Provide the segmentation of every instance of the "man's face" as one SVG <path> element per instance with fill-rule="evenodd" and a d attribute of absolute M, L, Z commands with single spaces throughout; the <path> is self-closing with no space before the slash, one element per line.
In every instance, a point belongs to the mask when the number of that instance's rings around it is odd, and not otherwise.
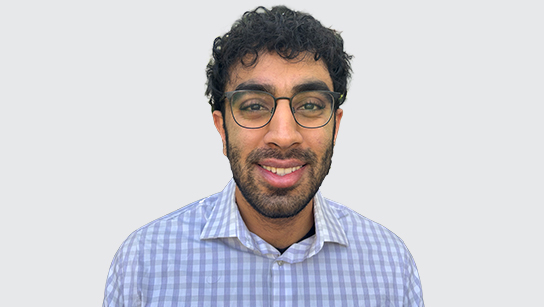
<path fill-rule="evenodd" d="M 237 185 L 237 196 L 241 194 L 243 199 L 236 198 L 237 203 L 246 202 L 263 216 L 270 218 L 288 218 L 296 215 L 309 204 L 329 171 L 334 143 L 342 115 L 342 109 L 337 110 L 330 122 L 323 127 L 314 129 L 303 128 L 296 123 L 291 112 L 288 99 L 280 99 L 273 117 L 267 125 L 258 129 L 248 129 L 238 126 L 232 117 L 229 103 L 225 105 L 224 119 L 220 111 L 214 111 L 213 115 L 215 124 L 222 137 L 224 148 L 224 153 L 229 159 L 234 178 Z M 315 61 L 312 55 L 292 61 L 285 60 L 274 53 L 260 54 L 257 64 L 251 67 L 238 66 L 233 68 L 225 91 L 261 88 L 278 97 L 291 97 L 301 89 L 334 90 L 327 68 L 322 61 Z"/>

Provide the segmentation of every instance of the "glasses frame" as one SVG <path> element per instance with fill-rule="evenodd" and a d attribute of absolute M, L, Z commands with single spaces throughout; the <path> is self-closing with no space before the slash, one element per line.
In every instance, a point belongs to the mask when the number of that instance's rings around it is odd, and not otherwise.
<path fill-rule="evenodd" d="M 276 97 L 270 93 L 265 91 L 257 90 L 237 90 L 233 91 L 225 92 L 223 98 L 229 100 L 230 108 L 230 112 L 235 122 L 241 127 L 247 129 L 259 129 L 264 127 L 269 124 L 273 117 L 277 108 L 277 100 L 288 100 L 290 108 L 293 118 L 298 125 L 304 128 L 309 129 L 315 129 L 320 128 L 328 124 L 333 116 L 337 102 L 341 99 L 343 95 L 338 92 L 329 91 L 325 90 L 319 90 L 303 91 L 296 93 L 291 97 Z M 271 113 L 272 113 L 270 117 L 266 123 L 260 126 L 256 127 L 246 127 L 239 123 L 234 115 L 232 104 L 231 105 L 230 101 L 233 95 L 240 92 L 257 92 L 262 93 L 268 95 L 274 99 L 274 106 Z M 306 92 L 318 92 L 330 94 L 333 98 L 333 102 L 331 106 L 331 113 L 329 117 L 325 123 L 319 126 L 315 127 L 311 127 L 305 126 L 299 123 L 295 115 L 295 111 L 293 110 L 292 103 L 293 98 L 298 95 Z"/>

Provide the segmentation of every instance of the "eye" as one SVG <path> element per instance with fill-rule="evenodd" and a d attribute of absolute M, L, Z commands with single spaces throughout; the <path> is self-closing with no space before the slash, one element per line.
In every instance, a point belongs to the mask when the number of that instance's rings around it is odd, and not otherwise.
<path fill-rule="evenodd" d="M 315 114 L 316 112 L 320 112 L 325 109 L 330 108 L 331 104 L 331 99 L 330 95 L 326 92 L 318 91 L 309 91 L 307 92 L 301 92 L 293 97 L 293 106 L 295 112 L 301 112 L 311 114 Z"/>
<path fill-rule="evenodd" d="M 259 101 L 251 100 L 253 101 L 247 101 L 240 105 L 239 109 L 240 111 L 249 112 L 268 111 L 269 109 L 265 104 Z"/>
<path fill-rule="evenodd" d="M 323 110 L 326 106 L 324 102 L 320 99 L 313 98 L 309 97 L 311 98 L 306 98 L 305 100 L 298 102 L 296 106 L 295 107 L 295 112 L 315 112 Z"/>
<path fill-rule="evenodd" d="M 322 105 L 319 105 L 315 103 L 309 102 L 307 102 L 305 103 L 299 107 L 299 110 L 305 110 L 309 111 L 314 110 L 320 110 L 324 108 Z"/>

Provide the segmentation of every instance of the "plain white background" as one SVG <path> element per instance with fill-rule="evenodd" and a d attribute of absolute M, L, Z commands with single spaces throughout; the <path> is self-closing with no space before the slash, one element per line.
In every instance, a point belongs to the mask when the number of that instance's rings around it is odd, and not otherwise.
<path fill-rule="evenodd" d="M 253 1 L 195 1 L 183 5 L 182 1 L 4 1 L 0 6 L 0 213 L 2 306 L 100 306 L 108 269 L 119 244 L 135 229 L 161 216 L 223 189 L 231 176 L 227 159 L 222 155 L 220 138 L 214 127 L 205 91 L 205 70 L 214 37 L 224 34 L 242 13 L 258 5 Z M 427 306 L 536 306 L 541 300 L 543 265 L 541 209 L 544 204 L 543 122 L 544 84 L 543 10 L 537 1 L 361 1 L 336 0 L 331 2 L 289 1 L 290 7 L 311 13 L 326 26 L 342 31 L 347 51 L 354 55 L 353 76 L 331 170 L 321 189 L 325 196 L 348 206 L 389 228 L 404 240 L 415 259 L 420 272 Z M 265 7 L 281 2 L 263 1 Z"/>

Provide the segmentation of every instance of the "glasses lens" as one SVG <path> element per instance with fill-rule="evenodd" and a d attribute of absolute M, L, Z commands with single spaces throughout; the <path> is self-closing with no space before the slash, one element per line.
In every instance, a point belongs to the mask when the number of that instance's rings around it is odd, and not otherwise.
<path fill-rule="evenodd" d="M 274 105 L 274 98 L 269 94 L 265 92 L 255 91 L 239 91 L 234 93 L 230 99 L 232 113 L 234 118 L 239 125 L 249 128 L 255 128 L 263 126 L 269 121 L 273 113 Z"/>
<path fill-rule="evenodd" d="M 312 91 L 308 92 L 302 92 L 293 97 L 292 105 L 295 118 L 300 125 L 310 128 L 320 127 L 328 123 L 331 117 L 334 103 L 334 97 L 329 92 L 321 91 Z"/>

